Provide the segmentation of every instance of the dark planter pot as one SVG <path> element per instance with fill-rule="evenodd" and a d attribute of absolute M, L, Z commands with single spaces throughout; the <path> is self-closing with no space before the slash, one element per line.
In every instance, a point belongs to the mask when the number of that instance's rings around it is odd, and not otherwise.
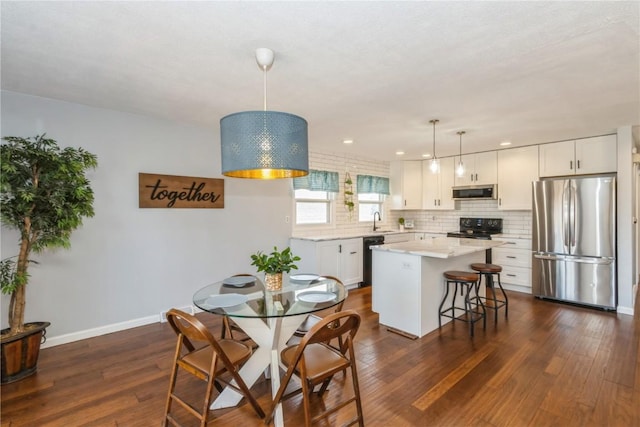
<path fill-rule="evenodd" d="M 24 325 L 30 328 L 23 333 L 1 340 L 1 383 L 4 384 L 17 381 L 35 373 L 37 369 L 37 363 L 41 344 L 46 340 L 46 328 L 51 324 L 48 322 L 32 322 Z M 0 332 L 5 333 L 9 329 L 4 329 Z"/>

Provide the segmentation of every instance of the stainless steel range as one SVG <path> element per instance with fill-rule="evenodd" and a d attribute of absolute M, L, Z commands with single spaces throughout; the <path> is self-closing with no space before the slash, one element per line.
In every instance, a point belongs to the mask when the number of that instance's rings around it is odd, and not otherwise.
<path fill-rule="evenodd" d="M 491 240 L 491 236 L 493 235 L 502 233 L 503 220 L 500 218 L 460 218 L 459 231 L 448 232 L 447 237 L 469 238 L 478 239 Z"/>

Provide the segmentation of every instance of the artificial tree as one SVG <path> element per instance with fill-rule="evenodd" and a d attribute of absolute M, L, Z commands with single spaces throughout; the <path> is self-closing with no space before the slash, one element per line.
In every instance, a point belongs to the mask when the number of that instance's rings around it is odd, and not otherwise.
<path fill-rule="evenodd" d="M 97 157 L 81 148 L 60 148 L 55 140 L 46 138 L 44 134 L 33 137 L 4 137 L 0 150 L 1 169 L 0 182 L 0 215 L 3 226 L 19 231 L 19 251 L 17 255 L 0 261 L 0 282 L 2 293 L 11 295 L 8 313 L 10 329 L 2 338 L 11 337 L 25 331 L 25 290 L 29 277 L 28 270 L 31 260 L 31 254 L 58 247 L 69 248 L 71 232 L 82 225 L 82 218 L 94 216 L 93 204 L 94 194 L 86 175 L 87 170 L 97 167 Z"/>

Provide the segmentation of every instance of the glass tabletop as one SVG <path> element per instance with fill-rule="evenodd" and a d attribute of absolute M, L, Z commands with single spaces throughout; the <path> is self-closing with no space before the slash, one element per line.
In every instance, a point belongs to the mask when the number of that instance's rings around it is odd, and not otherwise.
<path fill-rule="evenodd" d="M 206 286 L 196 292 L 193 297 L 193 302 L 198 308 L 212 313 L 234 317 L 262 318 L 291 316 L 311 313 L 335 306 L 346 298 L 348 292 L 345 286 L 335 280 L 319 276 L 311 280 L 294 280 L 285 275 L 282 288 L 278 291 L 267 291 L 261 279 L 254 276 L 234 276 Z M 308 279 L 315 275 L 298 275 L 302 279 Z"/>

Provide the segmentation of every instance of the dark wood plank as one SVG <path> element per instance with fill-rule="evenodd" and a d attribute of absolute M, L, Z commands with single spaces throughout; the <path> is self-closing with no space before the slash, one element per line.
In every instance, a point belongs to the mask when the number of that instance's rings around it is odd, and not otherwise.
<path fill-rule="evenodd" d="M 488 321 L 487 329 L 477 328 L 475 338 L 470 339 L 465 324 L 450 324 L 420 339 L 411 340 L 389 332 L 378 324 L 378 316 L 371 311 L 371 288 L 352 290 L 344 306 L 362 314 L 363 322 L 356 338 L 356 348 L 366 426 L 619 426 L 640 425 L 640 314 L 633 317 L 538 300 L 528 295 L 510 292 L 509 318 L 500 317 L 497 326 Z M 37 374 L 20 382 L 2 386 L 1 426 L 159 426 L 166 398 L 170 365 L 176 338 L 167 324 L 154 324 L 42 350 Z M 247 404 L 238 407 L 214 412 L 215 426 L 264 426 Z M 348 394 L 351 379 L 338 374 L 324 397 L 325 405 L 330 405 Z M 303 425 L 301 397 L 297 396 L 284 403 L 286 425 Z M 269 382 L 261 378 L 252 390 L 265 410 L 271 406 Z M 201 398 L 203 383 L 183 377 L 179 383 L 193 402 Z M 212 330 L 221 331 L 220 318 L 203 312 L 197 316 Z M 341 425 L 355 413 L 345 408 L 323 425 Z M 321 399 L 313 398 L 314 407 L 323 404 Z M 187 425 L 193 425 L 191 418 L 183 417 Z"/>

